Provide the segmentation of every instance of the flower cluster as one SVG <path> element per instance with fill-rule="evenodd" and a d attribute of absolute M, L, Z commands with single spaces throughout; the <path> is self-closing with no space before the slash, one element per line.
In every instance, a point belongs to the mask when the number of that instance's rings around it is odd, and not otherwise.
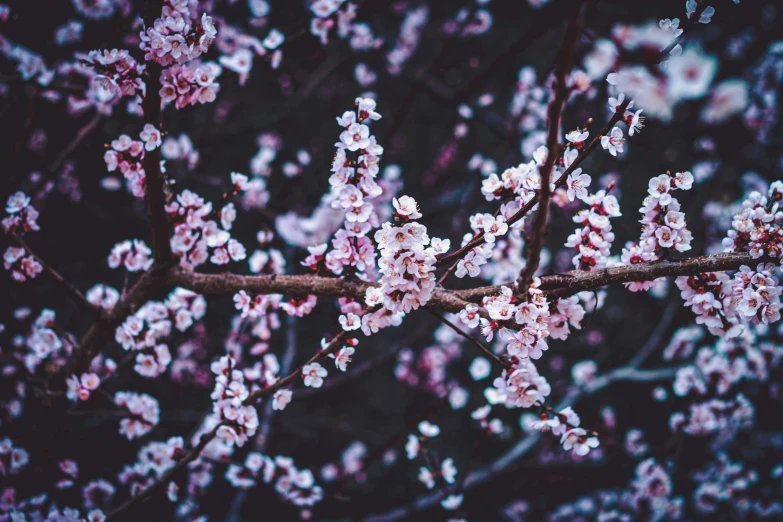
<path fill-rule="evenodd" d="M 265 60 L 269 61 L 272 69 L 278 69 L 282 60 L 282 51 L 281 47 L 286 37 L 278 29 L 271 29 L 266 38 L 262 40 L 250 34 L 246 34 L 241 28 L 224 24 L 221 28 L 221 33 L 215 44 L 222 55 L 219 59 L 220 65 L 238 75 L 239 85 L 244 85 L 248 78 L 253 66 L 253 61 L 255 56 L 261 57 Z"/>
<path fill-rule="evenodd" d="M 424 226 L 411 220 L 422 217 L 414 199 L 403 195 L 399 200 L 395 198 L 394 205 L 396 210 L 394 220 L 396 224 L 386 223 L 376 233 L 374 237 L 380 251 L 379 269 L 382 275 L 380 293 L 380 299 L 386 309 L 393 312 L 409 312 L 423 306 L 430 298 L 436 283 L 434 275 L 434 267 L 437 257 L 448 250 L 450 241 L 435 238 L 431 241 Z M 378 301 L 376 288 L 368 289 L 367 303 Z"/>
<path fill-rule="evenodd" d="M 235 369 L 234 359 L 227 355 L 212 363 L 211 371 L 217 375 L 214 389 L 211 395 L 213 402 L 213 414 L 221 423 L 217 433 L 218 438 L 231 445 L 243 446 L 255 433 L 259 425 L 257 413 L 253 406 L 243 404 L 251 393 L 244 382 L 245 378 L 243 372 Z"/>
<path fill-rule="evenodd" d="M 5 476 L 9 474 L 18 474 L 29 462 L 29 453 L 24 448 L 17 446 L 16 448 L 10 438 L 6 437 L 0 441 L 0 475 Z"/>
<path fill-rule="evenodd" d="M 615 237 L 609 219 L 621 216 L 619 205 L 616 198 L 602 190 L 593 195 L 584 195 L 580 198 L 591 207 L 579 211 L 573 218 L 574 222 L 580 224 L 583 228 L 570 235 L 564 245 L 576 249 L 577 253 L 573 258 L 574 267 L 579 270 L 589 271 L 606 267 L 607 261 L 612 243 Z M 572 190 L 572 183 L 568 182 L 569 190 Z"/>
<path fill-rule="evenodd" d="M 765 256 L 780 260 L 783 267 L 783 230 L 780 226 L 783 222 L 783 210 L 780 210 L 780 203 L 783 198 L 783 182 L 776 181 L 770 185 L 767 197 L 756 191 L 751 192 L 747 198 L 743 201 L 741 210 L 734 216 L 731 224 L 732 228 L 723 241 L 724 249 L 729 252 L 748 252 L 755 259 Z"/>
<path fill-rule="evenodd" d="M 171 161 L 185 161 L 187 166 L 188 170 L 193 170 L 198 164 L 200 157 L 199 151 L 195 148 L 189 134 L 182 133 L 178 138 L 173 136 L 167 136 L 163 141 L 161 148 L 161 152 L 164 159 Z"/>
<path fill-rule="evenodd" d="M 760 324 L 771 324 L 779 321 L 781 308 L 780 295 L 782 291 L 778 278 L 773 275 L 775 265 L 762 263 L 754 270 L 744 265 L 731 277 L 724 273 L 704 273 L 691 276 L 679 276 L 675 281 L 687 306 L 691 307 L 696 316 L 696 324 L 704 324 L 713 335 L 735 337 L 742 333 L 747 323 Z"/>
<path fill-rule="evenodd" d="M 105 310 L 111 310 L 116 305 L 120 298 L 120 294 L 119 291 L 112 287 L 99 283 L 90 288 L 85 294 L 86 299 L 92 304 Z"/>
<path fill-rule="evenodd" d="M 206 303 L 202 296 L 191 291 L 176 287 L 164 302 L 150 301 L 146 303 L 134 314 L 128 317 L 115 331 L 115 339 L 125 350 L 139 352 L 136 356 L 135 371 L 145 377 L 155 378 L 164 372 L 172 360 L 168 346 L 160 341 L 171 335 L 173 327 L 183 333 L 206 313 Z"/>
<path fill-rule="evenodd" d="M 117 139 L 112 141 L 111 146 L 104 154 L 104 159 L 108 172 L 120 171 L 126 179 L 128 191 L 138 198 L 145 198 L 146 174 L 142 164 L 145 154 L 145 150 L 154 150 L 145 148 L 145 141 L 135 140 L 124 134 Z M 142 131 L 144 137 L 150 137 Z"/>
<path fill-rule="evenodd" d="M 673 248 L 679 252 L 690 250 L 692 237 L 690 230 L 686 227 L 685 214 L 680 211 L 680 203 L 671 195 L 675 189 L 689 190 L 694 182 L 691 172 L 679 172 L 674 175 L 670 173 L 662 174 L 651 179 L 648 184 L 648 195 L 644 200 L 640 211 L 642 215 L 642 231 L 640 243 L 627 243 L 622 254 L 622 262 L 626 265 L 658 260 L 663 255 L 668 255 L 669 249 Z M 654 281 L 625 283 L 627 287 L 632 291 L 646 290 L 655 285 Z"/>
<path fill-rule="evenodd" d="M 218 64 L 211 62 L 200 63 L 194 62 L 174 65 L 164 70 L 161 74 L 161 87 L 159 92 L 164 105 L 173 101 L 178 110 L 190 105 L 210 103 L 215 100 L 220 87 L 216 80 L 220 75 L 222 70 Z"/>
<path fill-rule="evenodd" d="M 429 7 L 426 5 L 422 5 L 416 8 L 408 10 L 400 26 L 400 33 L 393 48 L 386 54 L 387 68 L 390 74 L 396 75 L 401 73 L 404 65 L 415 52 L 420 42 L 425 27 L 429 18 Z"/>
<path fill-rule="evenodd" d="M 145 53 L 145 60 L 158 62 L 161 66 L 168 66 L 174 63 L 182 63 L 198 58 L 201 54 L 206 52 L 215 38 L 217 31 L 210 16 L 203 12 L 200 20 L 197 14 L 198 2 L 194 0 L 167 0 L 164 4 L 160 18 L 156 19 L 151 27 L 145 27 L 144 31 L 140 32 L 140 47 Z"/>
<path fill-rule="evenodd" d="M 297 469 L 294 465 L 293 459 L 283 456 L 277 456 L 273 458 L 257 452 L 251 452 L 247 456 L 243 465 L 230 464 L 226 472 L 226 480 L 236 488 L 248 489 L 254 487 L 259 479 L 267 484 L 275 482 L 275 490 L 281 495 L 284 500 L 298 506 L 313 506 L 323 499 L 323 489 L 315 483 L 315 477 L 309 469 Z"/>
<path fill-rule="evenodd" d="M 336 26 L 336 33 L 339 39 L 350 39 L 350 44 L 353 50 L 362 51 L 377 48 L 384 43 L 382 39 L 375 37 L 369 25 L 365 23 L 358 23 L 354 21 L 357 15 L 357 4 L 343 0 L 317 0 L 309 6 L 315 17 L 310 22 L 310 31 L 312 35 L 318 37 L 324 46 L 328 43 L 330 30 Z"/>
<path fill-rule="evenodd" d="M 121 49 L 91 51 L 81 62 L 94 69 L 95 73 L 90 80 L 91 86 L 100 103 L 109 103 L 122 96 L 134 97 L 138 94 L 145 95 L 145 85 L 141 77 L 146 66 L 137 63 L 127 50 Z"/>
<path fill-rule="evenodd" d="M 356 111 L 347 111 L 336 120 L 345 129 L 340 135 L 340 141 L 335 144 L 337 149 L 332 168 L 333 173 L 329 180 L 331 187 L 330 195 L 332 208 L 341 209 L 345 212 L 345 220 L 342 229 L 338 230 L 332 242 L 332 249 L 325 255 L 325 265 L 332 273 L 340 275 L 349 267 L 356 271 L 363 272 L 366 268 L 375 266 L 376 251 L 367 234 L 373 228 L 378 226 L 378 216 L 371 201 L 382 193 L 382 187 L 374 182 L 379 170 L 378 166 L 383 149 L 369 132 L 369 128 L 364 122 L 381 119 L 381 115 L 375 111 L 376 104 L 374 100 L 367 98 L 356 98 Z M 356 159 L 351 159 L 351 153 L 355 153 Z"/>
<path fill-rule="evenodd" d="M 31 200 L 27 195 L 20 191 L 11 195 L 7 202 L 6 211 L 9 215 L 2 220 L 3 227 L 7 233 L 21 235 L 31 231 L 36 231 L 40 229 L 37 221 L 39 214 L 37 210 L 30 205 Z M 13 278 L 22 283 L 27 279 L 32 279 L 42 272 L 43 268 L 36 258 L 21 246 L 9 246 L 5 252 L 3 258 L 5 269 L 10 271 Z"/>
<path fill-rule="evenodd" d="M 92 391 L 98 388 L 100 384 L 100 377 L 94 373 L 84 373 L 79 377 L 73 375 L 67 379 L 66 383 L 67 387 L 66 397 L 70 400 L 75 401 L 86 401 L 90 396 Z"/>
<path fill-rule="evenodd" d="M 126 465 L 118 475 L 118 479 L 121 484 L 129 486 L 130 494 L 135 496 L 154 483 L 156 479 L 160 479 L 164 474 L 175 466 L 177 462 L 184 454 L 184 442 L 182 437 L 171 437 L 165 442 L 153 441 L 141 447 L 137 455 L 137 460 L 131 465 Z M 112 485 L 112 492 L 115 490 Z"/>
<path fill-rule="evenodd" d="M 39 315 L 32 324 L 30 333 L 26 340 L 26 344 L 29 351 L 24 360 L 26 367 L 32 372 L 46 358 L 59 356 L 63 351 L 64 343 L 60 336 L 57 332 L 58 328 L 55 322 L 55 312 L 50 309 L 43 309 Z"/>
<path fill-rule="evenodd" d="M 542 431 L 551 431 L 553 435 L 561 437 L 561 443 L 566 451 L 573 449 L 574 453 L 579 456 L 584 456 L 588 454 L 590 450 L 599 446 L 599 442 L 597 436 L 594 432 L 590 432 L 580 427 L 580 419 L 570 406 L 557 413 L 548 408 L 543 408 L 539 418 L 532 425 L 533 428 Z"/>
<path fill-rule="evenodd" d="M 174 235 L 171 240 L 172 251 L 180 258 L 180 265 L 188 267 L 199 266 L 208 260 L 217 265 L 223 265 L 232 261 L 240 261 L 246 258 L 246 248 L 237 240 L 231 237 L 230 231 L 236 214 L 232 204 L 227 205 L 219 212 L 220 226 L 212 217 L 213 205 L 189 190 L 185 190 L 173 201 L 164 207 L 171 217 L 174 227 Z M 209 248 L 214 249 L 210 258 Z"/>
<path fill-rule="evenodd" d="M 137 239 L 133 240 L 126 240 L 114 245 L 108 258 L 108 264 L 110 268 L 116 269 L 123 265 L 129 272 L 146 271 L 153 264 L 152 251 L 143 240 Z"/>
<path fill-rule="evenodd" d="M 160 417 L 160 410 L 158 401 L 149 395 L 126 391 L 117 391 L 114 396 L 114 401 L 116 405 L 123 409 L 128 410 L 129 416 L 120 420 L 120 434 L 125 436 L 129 440 L 142 436 L 150 432 L 159 423 Z"/>

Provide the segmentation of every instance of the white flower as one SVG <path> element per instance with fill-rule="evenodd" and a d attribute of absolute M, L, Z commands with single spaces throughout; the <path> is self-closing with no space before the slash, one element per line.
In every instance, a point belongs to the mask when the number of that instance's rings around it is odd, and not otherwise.
<path fill-rule="evenodd" d="M 588 193 L 586 188 L 591 184 L 591 177 L 587 174 L 582 174 L 582 168 L 577 168 L 568 176 L 566 186 L 567 184 L 567 196 L 569 201 L 573 201 L 577 198 L 581 199 L 587 196 Z"/>
<path fill-rule="evenodd" d="M 414 459 L 418 454 L 420 449 L 420 445 L 418 437 L 413 434 L 409 434 L 408 441 L 405 446 L 407 456 L 408 460 Z"/>
<path fill-rule="evenodd" d="M 284 410 L 286 406 L 290 403 L 292 396 L 292 391 L 288 390 L 279 390 L 274 394 L 273 403 L 273 410 Z"/>
<path fill-rule="evenodd" d="M 489 377 L 491 370 L 491 366 L 490 362 L 486 358 L 480 357 L 476 357 L 471 363 L 469 368 L 469 372 L 472 378 L 477 381 Z"/>
<path fill-rule="evenodd" d="M 352 347 L 343 347 L 338 353 L 335 358 L 335 366 L 342 371 L 346 371 L 346 367 L 347 363 L 351 361 L 351 356 L 355 353 L 355 349 Z"/>
<path fill-rule="evenodd" d="M 479 306 L 475 304 L 469 303 L 464 309 L 460 311 L 459 315 L 461 322 L 471 328 L 476 328 L 479 323 L 480 316 L 478 312 Z"/>
<path fill-rule="evenodd" d="M 422 215 L 418 210 L 418 204 L 412 197 L 403 195 L 399 198 L 393 198 L 392 202 L 395 209 L 396 213 L 409 219 L 418 219 L 422 217 Z"/>
<path fill-rule="evenodd" d="M 457 473 L 457 469 L 452 458 L 447 458 L 442 462 L 441 469 L 441 474 L 445 482 L 449 484 L 453 484 L 456 480 Z"/>
<path fill-rule="evenodd" d="M 437 437 L 440 433 L 440 428 L 436 425 L 429 422 L 425 420 L 420 422 L 418 426 L 419 431 L 426 437 L 431 438 Z"/>
<path fill-rule="evenodd" d="M 624 148 L 623 145 L 624 141 L 622 130 L 618 127 L 613 127 L 613 128 L 608 135 L 601 138 L 601 144 L 604 149 L 610 151 L 608 152 L 616 157 L 618 152 L 623 152 Z"/>
<path fill-rule="evenodd" d="M 320 388 L 323 383 L 323 378 L 327 376 L 328 374 L 327 370 L 318 363 L 312 363 L 304 366 L 302 369 L 302 374 L 304 378 L 304 382 L 305 386 L 316 388 Z"/>
<path fill-rule="evenodd" d="M 458 509 L 461 505 L 463 500 L 463 494 L 452 494 L 444 498 L 441 502 L 442 507 L 447 510 L 454 510 Z"/>
<path fill-rule="evenodd" d="M 141 140 L 145 143 L 145 149 L 148 151 L 152 151 L 161 145 L 161 137 L 160 133 L 153 125 L 148 123 L 145 126 L 140 135 Z"/>
<path fill-rule="evenodd" d="M 351 313 L 346 314 L 348 315 L 341 315 L 338 319 L 344 331 L 350 331 L 359 329 L 361 326 L 361 319 L 358 315 Z"/>
<path fill-rule="evenodd" d="M 573 448 L 574 452 L 575 453 L 580 456 L 584 456 L 588 454 L 591 448 L 595 448 L 599 446 L 599 440 L 594 436 L 588 436 L 587 431 L 582 428 L 574 428 L 567 431 L 562 435 L 561 442 L 566 451 Z"/>
<path fill-rule="evenodd" d="M 508 226 L 503 216 L 494 217 L 490 214 L 485 214 L 483 220 L 484 240 L 488 243 L 494 243 L 497 236 L 503 236 L 508 230 Z"/>

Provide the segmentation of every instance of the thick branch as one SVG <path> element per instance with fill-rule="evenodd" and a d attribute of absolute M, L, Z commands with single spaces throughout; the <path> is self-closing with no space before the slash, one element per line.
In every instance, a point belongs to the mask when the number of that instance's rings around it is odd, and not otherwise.
<path fill-rule="evenodd" d="M 747 253 L 726 253 L 706 256 L 641 263 L 597 270 L 588 272 L 575 270 L 566 273 L 541 277 L 541 288 L 549 299 L 565 297 L 584 291 L 593 291 L 605 286 L 633 282 L 650 281 L 661 277 L 674 276 L 688 276 L 706 272 L 718 272 L 736 270 L 743 265 L 754 266 L 763 261 L 768 261 L 763 258 L 754 259 Z M 492 286 L 448 292 L 459 300 L 478 302 L 485 296 L 500 294 L 502 286 Z"/>
<path fill-rule="evenodd" d="M 165 181 L 160 165 L 161 159 L 161 149 L 158 147 L 151 151 L 146 151 L 143 161 L 143 165 L 146 177 L 146 193 L 147 211 L 152 233 L 152 246 L 155 262 L 159 264 L 168 263 L 173 256 L 170 244 L 171 229 L 167 214 L 165 210 L 166 199 L 164 187 Z M 151 61 L 147 66 L 146 93 L 142 103 L 145 121 L 160 131 L 161 127 L 160 66 Z"/>

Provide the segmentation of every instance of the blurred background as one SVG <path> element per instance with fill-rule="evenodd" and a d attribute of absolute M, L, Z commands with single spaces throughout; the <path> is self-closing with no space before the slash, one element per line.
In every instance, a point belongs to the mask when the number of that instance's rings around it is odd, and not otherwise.
<path fill-rule="evenodd" d="M 575 1 L 407 2 L 375 0 L 360 3 L 357 16 L 380 41 L 377 49 L 359 51 L 347 39 L 331 38 L 325 46 L 308 31 L 312 14 L 306 1 L 273 2 L 265 14 L 261 2 L 201 2 L 217 21 L 219 36 L 225 27 L 262 40 L 276 27 L 286 36 L 278 69 L 258 57 L 245 80 L 224 64 L 216 102 L 164 110 L 164 130 L 171 142 L 165 171 L 174 191 L 188 189 L 217 204 L 235 171 L 265 180 L 262 203 L 235 200 L 240 211 L 232 233 L 253 252 L 260 229 L 276 232 L 270 247 L 284 255 L 287 273 L 306 273 L 303 243 L 279 235 L 280 217 L 291 213 L 308 218 L 328 190 L 329 168 L 340 129 L 335 120 L 360 96 L 371 92 L 383 117 L 371 129 L 384 149 L 381 166 L 398 165 L 403 193 L 419 200 L 429 234 L 460 243 L 471 214 L 495 210 L 479 192 L 484 176 L 527 161 L 542 139 L 547 79 Z M 414 503 L 429 492 L 416 480 L 418 465 L 405 459 L 404 441 L 424 417 L 442 428 L 433 451 L 454 458 L 460 475 L 479 470 L 484 480 L 467 488 L 460 513 L 468 520 L 544 520 L 560 506 L 602 489 L 626 489 L 642 456 L 675 462 L 671 476 L 674 492 L 685 497 L 684 519 L 741 520 L 733 506 L 705 514 L 693 507 L 694 472 L 715 456 L 716 446 L 701 438 L 672 439 L 668 416 L 682 408 L 667 382 L 618 382 L 580 398 L 574 405 L 584 424 L 601 433 L 601 449 L 594 458 L 575 459 L 561 450 L 556 437 L 543 436 L 518 458 L 507 457 L 528 436 L 518 409 L 498 413 L 506 428 L 499 437 L 486 438 L 471 418 L 492 378 L 475 382 L 467 369 L 478 352 L 422 310 L 403 324 L 362 340 L 347 374 L 331 371 L 323 390 L 296 390 L 289 408 L 272 416 L 257 443 L 265 454 L 293 456 L 297 466 L 313 470 L 326 498 L 309 513 L 282 501 L 270 484 L 242 492 L 227 484 L 221 464 L 198 512 L 215 521 L 355 520 L 396 510 L 404 520 L 448 520 L 441 506 Z M 595 0 L 588 5 L 585 31 L 578 41 L 573 67 L 585 70 L 593 83 L 565 107 L 563 131 L 587 125 L 596 134 L 608 117 L 606 73 L 628 67 L 646 67 L 661 98 L 640 92 L 635 96 L 649 118 L 617 159 L 598 149 L 583 165 L 598 188 L 614 181 L 624 217 L 614 220 L 614 254 L 639 237 L 638 212 L 650 178 L 668 170 L 693 172 L 698 184 L 679 197 L 694 237 L 692 256 L 716 251 L 730 221 L 731 206 L 747 192 L 781 177 L 781 131 L 777 98 L 783 74 L 783 35 L 779 2 L 716 0 L 713 21 L 686 32 L 683 52 L 701 80 L 677 87 L 679 64 L 660 70 L 647 59 L 660 18 L 685 18 L 684 1 Z M 80 52 L 124 47 L 141 60 L 133 6 L 119 2 L 112 16 L 95 21 L 71 2 L 33 0 L 7 3 L 0 29 L 0 116 L 4 129 L 0 152 L 4 160 L 2 198 L 23 189 L 40 212 L 41 231 L 27 238 L 31 248 L 83 292 L 100 282 L 121 290 L 136 278 L 108 268 L 106 259 L 114 243 L 133 237 L 151 241 L 143 202 L 130 195 L 103 162 L 104 147 L 122 133 L 137 136 L 143 122 L 126 98 L 106 110 L 90 105 L 75 110 L 85 90 L 86 78 L 59 72 Z M 197 362 L 184 376 L 146 380 L 127 370 L 112 382 L 110 391 L 129 389 L 154 395 L 161 403 L 161 424 L 142 441 L 125 441 L 100 396 L 75 408 L 62 397 L 45 400 L 30 391 L 23 400 L 24 416 L 15 420 L 8 407 L 18 378 L 3 379 L 3 433 L 22 443 L 32 456 L 27 472 L 12 479 L 20 498 L 47 489 L 60 505 L 80 505 L 81 488 L 54 490 L 56 462 L 67 457 L 80 462 L 80 485 L 99 477 L 112 481 L 145 442 L 192 433 L 210 406 L 208 363 L 225 353 L 235 307 L 229 297 L 208 299 L 207 315 L 190 333 L 175 335 L 168 344 L 179 357 Z M 715 342 L 680 329 L 694 323 L 672 283 L 664 281 L 649 293 L 631 293 L 617 286 L 596 295 L 604 305 L 565 341 L 552 341 L 538 367 L 552 385 L 551 402 L 555 406 L 574 389 L 572 367 L 592 360 L 599 375 L 624 365 L 648 343 L 650 368 L 667 366 L 661 355 L 676 331 L 680 342 Z M 58 327 L 78 339 L 90 324 L 85 316 L 43 277 L 23 284 L 1 277 L 4 357 L 24 349 L 24 337 L 42 308 L 55 309 Z M 781 455 L 781 404 L 774 373 L 753 401 L 757 411 L 755 429 L 741 432 L 723 449 L 768 477 Z M 312 315 L 302 319 L 285 318 L 268 343 L 268 352 L 299 363 L 320 348 L 320 338 L 337 333 L 339 308 L 324 297 Z M 552 209 L 546 273 L 572 270 L 570 249 L 563 248 L 577 205 Z M 409 18 L 421 18 L 418 43 L 400 68 L 392 67 L 389 54 Z M 10 46 L 26 47 L 56 73 L 50 86 L 24 75 Z M 131 520 L 174 520 L 174 506 L 160 494 L 134 509 Z M 640 429 L 647 450 L 629 457 L 628 431 Z M 287 219 L 287 228 L 327 227 L 327 217 L 316 216 L 316 223 Z M 757 483 L 758 495 L 775 498 L 780 479 Z M 71 42 L 58 30 L 71 20 L 83 26 Z M 230 43 L 213 46 L 206 61 L 231 55 Z M 487 282 L 451 278 L 445 286 L 467 289 Z M 246 334 L 230 339 L 248 350 L 257 340 Z M 125 352 L 114 342 L 105 354 L 120 361 Z M 233 263 L 230 271 L 249 274 L 246 263 Z M 648 520 L 650 514 L 641 507 L 633 519 Z M 128 489 L 118 486 L 117 499 L 125 498 Z M 606 53 L 615 57 L 602 72 Z"/>

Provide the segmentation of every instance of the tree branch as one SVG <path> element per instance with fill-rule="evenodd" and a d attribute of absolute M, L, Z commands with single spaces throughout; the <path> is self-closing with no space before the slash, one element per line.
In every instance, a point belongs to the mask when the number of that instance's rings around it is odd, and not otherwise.
<path fill-rule="evenodd" d="M 550 180 L 555 164 L 560 155 L 560 135 L 562 112 L 569 93 L 566 76 L 570 67 L 576 40 L 584 25 L 582 18 L 584 13 L 585 4 L 583 2 L 569 19 L 564 38 L 558 53 L 553 76 L 553 96 L 548 106 L 548 131 L 546 143 L 548 154 L 543 166 L 539 170 L 541 183 L 538 197 L 539 203 L 534 224 L 534 238 L 531 244 L 526 265 L 518 280 L 518 293 L 522 295 L 527 294 L 527 290 L 540 264 L 540 257 L 546 235 L 546 228 L 551 197 Z"/>
<path fill-rule="evenodd" d="M 142 162 L 146 177 L 146 190 L 147 214 L 152 230 L 152 248 L 155 262 L 159 264 L 167 264 L 174 257 L 170 245 L 171 229 L 168 216 L 165 210 L 166 199 L 164 186 L 166 182 L 161 169 L 161 148 L 157 146 L 154 150 L 146 152 Z M 159 92 L 161 87 L 160 78 L 161 68 L 156 62 L 149 62 L 147 66 L 146 91 L 142 104 L 145 121 L 161 131 L 161 97 Z"/>

